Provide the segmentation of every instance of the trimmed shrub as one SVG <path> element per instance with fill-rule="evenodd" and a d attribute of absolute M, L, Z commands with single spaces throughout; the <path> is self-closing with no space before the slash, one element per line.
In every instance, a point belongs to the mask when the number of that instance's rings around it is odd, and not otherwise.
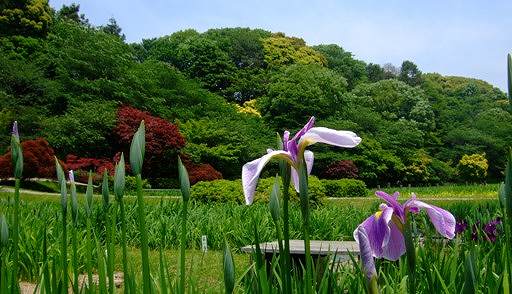
<path fill-rule="evenodd" d="M 358 178 L 358 169 L 352 160 L 339 160 L 332 163 L 328 165 L 323 173 L 323 177 L 327 179 L 332 179 L 353 178 Z"/>
<path fill-rule="evenodd" d="M 338 180 L 321 180 L 322 183 L 326 190 L 326 195 L 329 197 L 333 197 L 337 198 L 344 197 L 364 197 L 368 195 L 368 190 L 364 182 L 360 180 L 350 179 L 340 179 Z"/>
<path fill-rule="evenodd" d="M 125 178 L 125 189 L 127 192 L 131 192 L 136 191 L 137 187 L 136 182 L 136 177 L 127 175 Z M 151 187 L 147 179 L 143 179 L 142 182 L 142 188 L 145 189 L 150 189 Z"/>
<path fill-rule="evenodd" d="M 192 186 L 191 193 L 192 198 L 198 201 L 207 203 L 212 202 L 235 202 L 241 204 L 245 203 L 241 180 L 217 180 L 209 182 L 199 182 Z M 320 180 L 313 176 L 309 176 L 309 194 L 310 202 L 315 205 L 322 204 L 326 197 L 326 189 Z M 254 202 L 268 202 L 272 186 L 274 182 L 274 178 L 266 178 L 259 181 L 254 198 Z M 299 201 L 299 197 L 291 184 L 290 191 L 290 198 L 295 201 Z"/>

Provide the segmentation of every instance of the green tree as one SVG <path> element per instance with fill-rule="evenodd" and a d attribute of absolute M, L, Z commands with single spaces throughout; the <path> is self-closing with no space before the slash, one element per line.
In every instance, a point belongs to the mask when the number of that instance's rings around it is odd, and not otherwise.
<path fill-rule="evenodd" d="M 422 74 L 420 70 L 418 69 L 417 65 L 410 61 L 406 60 L 402 64 L 400 68 L 400 73 L 398 77 L 399 79 L 400 80 L 406 83 L 411 86 L 415 86 L 419 85 L 422 81 Z"/>
<path fill-rule="evenodd" d="M 100 27 L 100 29 L 106 33 L 111 34 L 120 38 L 121 38 L 121 40 L 125 41 L 126 38 L 124 34 L 122 34 L 122 28 L 118 25 L 116 20 L 114 19 L 116 18 L 111 17 L 107 25 Z"/>
<path fill-rule="evenodd" d="M 381 66 L 377 64 L 370 63 L 366 65 L 366 74 L 370 82 L 376 82 L 385 79 L 385 75 L 384 70 Z"/>
<path fill-rule="evenodd" d="M 92 101 L 72 105 L 64 115 L 51 117 L 43 121 L 42 135 L 47 139 L 51 146 L 57 150 L 59 154 L 64 156 L 68 154 L 77 154 L 81 157 L 112 157 L 112 151 L 110 146 L 109 137 L 115 125 L 116 117 L 116 106 L 114 102 L 96 101 Z"/>
<path fill-rule="evenodd" d="M 324 56 L 312 48 L 307 46 L 303 39 L 292 37 L 287 37 L 281 33 L 277 33 L 263 40 L 263 44 L 266 63 L 272 68 L 296 63 L 301 64 L 311 64 L 326 65 L 327 62 Z"/>
<path fill-rule="evenodd" d="M 269 124 L 278 130 L 294 128 L 301 126 L 303 122 L 308 120 L 310 116 L 315 116 L 321 119 L 326 117 L 333 113 L 343 105 L 343 94 L 346 90 L 346 80 L 342 77 L 333 71 L 315 64 L 307 65 L 297 64 L 285 68 L 282 72 L 277 72 L 271 79 L 269 86 L 268 94 L 260 99 L 260 106 L 262 115 Z"/>
<path fill-rule="evenodd" d="M 378 82 L 370 84 L 362 84 L 354 89 L 351 94 L 354 94 L 354 102 L 371 108 L 382 115 L 385 119 L 392 120 L 397 120 L 402 118 L 420 123 L 419 127 L 424 130 L 432 130 L 435 125 L 434 117 L 434 113 L 423 91 L 412 87 L 398 80 L 383 80 Z"/>
<path fill-rule="evenodd" d="M 220 170 L 225 178 L 239 178 L 243 164 L 261 155 L 261 151 L 275 144 L 275 136 L 271 130 L 265 126 L 263 122 L 260 118 L 240 113 L 234 113 L 215 120 L 207 119 L 191 120 L 181 125 L 180 126 L 187 141 L 187 145 L 184 152 L 190 155 L 193 161 L 197 163 L 210 163 L 215 169 Z"/>
<path fill-rule="evenodd" d="M 487 174 L 488 166 L 488 162 L 485 157 L 485 153 L 481 154 L 476 154 L 466 155 L 468 154 L 463 155 L 459 162 L 457 166 L 458 170 L 458 173 L 462 180 L 464 180 L 472 182 L 476 182 L 480 183 L 485 181 Z"/>
<path fill-rule="evenodd" d="M 318 51 L 326 57 L 327 63 L 327 67 L 337 72 L 343 76 L 347 81 L 349 90 L 353 89 L 357 84 L 363 82 L 367 79 L 366 74 L 366 65 L 363 61 L 357 60 L 353 58 L 352 53 L 346 51 L 341 47 L 335 44 L 331 44 L 329 45 L 322 45 L 314 46 L 313 48 Z"/>
<path fill-rule="evenodd" d="M 270 37 L 271 33 L 267 31 L 259 29 L 239 28 L 224 28 L 222 29 L 211 29 L 204 33 L 205 37 L 215 42 L 220 49 L 228 54 L 232 61 L 238 68 L 253 67 L 262 68 L 266 66 L 264 58 L 262 39 Z"/>
<path fill-rule="evenodd" d="M 80 10 L 80 5 L 78 4 L 73 3 L 70 5 L 63 5 L 56 15 L 58 20 L 65 20 L 72 21 L 78 24 L 89 27 L 91 26 L 88 19 L 87 19 L 83 13 L 81 15 Z"/>
<path fill-rule="evenodd" d="M 49 27 L 52 22 L 52 12 L 47 0 L 5 0 L 0 3 L 0 35 L 17 35 L 43 37 L 47 35 Z"/>

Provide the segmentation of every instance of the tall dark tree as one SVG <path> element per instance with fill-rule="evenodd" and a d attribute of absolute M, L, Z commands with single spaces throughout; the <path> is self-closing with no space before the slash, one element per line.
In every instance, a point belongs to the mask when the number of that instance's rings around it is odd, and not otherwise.
<path fill-rule="evenodd" d="M 384 70 L 379 64 L 369 63 L 366 67 L 366 73 L 367 77 L 370 82 L 376 82 L 385 79 L 385 75 Z"/>
<path fill-rule="evenodd" d="M 80 5 L 78 4 L 73 3 L 70 5 L 63 5 L 59 11 L 57 13 L 57 18 L 59 19 L 71 21 L 86 26 L 90 26 L 89 20 L 85 17 L 85 14 L 80 14 Z"/>
<path fill-rule="evenodd" d="M 407 60 L 402 63 L 400 70 L 399 79 L 400 80 L 412 86 L 416 86 L 420 84 L 422 80 L 422 74 L 420 70 L 418 69 L 417 65 L 410 61 Z"/>
<path fill-rule="evenodd" d="M 118 25 L 116 20 L 114 19 L 116 18 L 111 17 L 107 25 L 101 27 L 101 30 L 107 33 L 117 36 L 123 40 L 124 42 L 125 38 L 125 36 L 126 35 L 122 34 L 122 28 Z"/>

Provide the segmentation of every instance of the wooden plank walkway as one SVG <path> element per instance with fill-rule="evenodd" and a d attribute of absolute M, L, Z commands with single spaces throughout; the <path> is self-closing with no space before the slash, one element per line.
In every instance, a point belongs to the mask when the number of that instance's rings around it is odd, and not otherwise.
<path fill-rule="evenodd" d="M 313 258 L 328 256 L 334 256 L 335 254 L 337 260 L 341 259 L 344 260 L 348 259 L 349 252 L 355 256 L 359 256 L 359 247 L 356 241 L 334 241 L 314 240 L 310 241 L 311 254 Z M 290 255 L 297 257 L 305 256 L 304 240 L 290 240 Z M 260 243 L 260 250 L 266 255 L 279 254 L 279 250 L 277 241 Z M 256 250 L 254 245 L 249 245 L 241 248 L 241 251 L 247 253 L 252 253 Z"/>

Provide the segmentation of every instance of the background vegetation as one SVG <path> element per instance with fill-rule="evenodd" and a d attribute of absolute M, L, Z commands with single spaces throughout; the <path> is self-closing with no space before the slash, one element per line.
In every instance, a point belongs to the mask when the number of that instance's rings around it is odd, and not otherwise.
<path fill-rule="evenodd" d="M 137 119 L 146 118 L 150 153 L 146 160 L 144 173 L 154 187 L 176 187 L 175 157 L 181 153 L 193 181 L 239 178 L 242 164 L 264 153 L 266 148 L 274 146 L 275 132 L 298 129 L 312 114 L 317 117 L 317 125 L 355 131 L 363 138 L 363 143 L 352 151 L 313 145 L 316 161 L 313 173 L 320 178 L 358 178 L 371 187 L 390 185 L 429 185 L 455 181 L 474 182 L 496 181 L 502 176 L 507 141 L 512 140 L 512 120 L 505 94 L 488 83 L 471 78 L 443 76 L 435 73 L 422 73 L 412 61 L 405 61 L 399 66 L 374 64 L 355 59 L 351 53 L 334 44 L 308 46 L 302 39 L 259 29 L 237 28 L 212 29 L 202 33 L 190 29 L 128 45 L 121 30 L 113 19 L 103 26 L 93 26 L 79 10 L 79 5 L 64 6 L 58 11 L 53 11 L 45 0 L 8 1 L 0 5 L 0 142 L 0 155 L 8 152 L 9 130 L 13 120 L 19 120 L 22 140 L 37 139 L 34 148 L 49 155 L 55 154 L 67 165 L 83 174 L 90 169 L 100 174 L 105 168 L 112 173 L 116 150 L 128 150 L 127 140 L 135 131 Z M 0 161 L 0 169 L 9 175 L 10 162 L 6 154 Z M 277 166 L 268 170 L 267 176 L 274 176 Z M 52 167 L 41 164 L 40 170 Z"/>

